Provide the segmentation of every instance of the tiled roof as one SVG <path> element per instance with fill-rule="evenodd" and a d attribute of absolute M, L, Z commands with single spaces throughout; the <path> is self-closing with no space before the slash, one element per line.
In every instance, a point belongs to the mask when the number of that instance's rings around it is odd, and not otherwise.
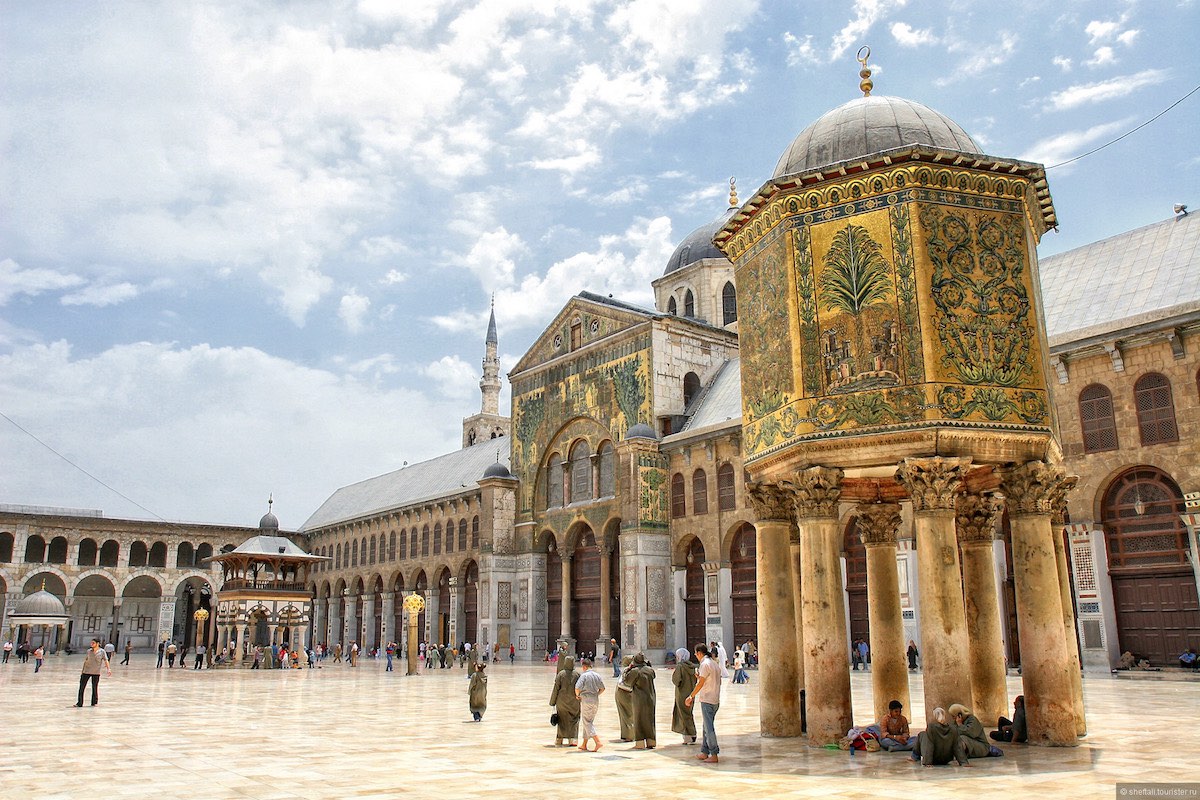
<path fill-rule="evenodd" d="M 1065 343 L 1200 309 L 1200 215 L 1192 214 L 1153 224 L 1039 260 L 1048 336 L 1052 345 Z"/>
<path fill-rule="evenodd" d="M 291 557 L 311 557 L 307 553 L 288 538 L 280 536 L 259 535 L 251 538 L 235 549 L 234 553 L 258 555 L 283 555 Z"/>
<path fill-rule="evenodd" d="M 382 475 L 340 488 L 300 527 L 299 531 L 307 531 L 440 497 L 458 494 L 474 489 L 487 467 L 496 462 L 499 450 L 499 462 L 510 468 L 509 440 L 503 437 L 487 441 Z"/>
<path fill-rule="evenodd" d="M 705 390 L 697 408 L 681 430 L 685 432 L 730 421 L 739 421 L 742 415 L 740 381 L 740 358 L 735 358 L 725 362 Z"/>

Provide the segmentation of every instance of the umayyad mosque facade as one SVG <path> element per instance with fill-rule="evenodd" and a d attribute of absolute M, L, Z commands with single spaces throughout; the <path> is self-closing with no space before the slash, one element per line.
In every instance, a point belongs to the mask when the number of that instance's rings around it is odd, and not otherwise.
<path fill-rule="evenodd" d="M 1200 480 L 1195 441 L 1200 430 L 1200 224 L 1185 214 L 1038 262 L 1035 245 L 1057 222 L 1043 166 L 985 154 L 954 121 L 914 101 L 871 95 L 868 74 L 863 96 L 823 115 L 796 137 L 765 184 L 744 201 L 731 187 L 729 209 L 682 241 L 654 285 L 654 310 L 584 291 L 568 301 L 510 372 L 511 414 L 502 414 L 495 315 L 487 331 L 479 413 L 464 420 L 462 449 L 336 490 L 298 531 L 280 533 L 270 513 L 257 529 L 115 520 L 93 513 L 5 506 L 0 513 L 0 591 L 5 593 L 3 631 L 80 646 L 94 634 L 148 649 L 164 638 L 229 646 L 274 640 L 378 644 L 407 637 L 403 597 L 417 591 L 427 601 L 417 626 L 428 641 L 514 646 L 520 660 L 539 660 L 562 641 L 573 650 L 602 652 L 610 636 L 655 658 L 696 641 L 756 642 L 762 659 L 763 732 L 798 734 L 800 689 L 806 690 L 808 735 L 818 741 L 837 738 L 849 727 L 848 643 L 870 641 L 875 704 L 910 699 L 904 650 L 911 639 L 921 651 L 927 707 L 968 701 L 986 723 L 1005 710 L 1005 666 L 1021 664 L 1032 740 L 1068 745 L 1085 729 L 1078 666 L 1108 669 L 1125 649 L 1163 665 L 1200 640 L 1197 550 Z"/>

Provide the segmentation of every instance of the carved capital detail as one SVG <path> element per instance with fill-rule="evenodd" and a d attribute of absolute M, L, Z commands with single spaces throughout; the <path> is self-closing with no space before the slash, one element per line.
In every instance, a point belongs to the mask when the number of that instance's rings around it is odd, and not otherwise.
<path fill-rule="evenodd" d="M 1052 493 L 1051 500 L 1051 520 L 1053 525 L 1065 525 L 1067 518 L 1067 495 L 1077 487 L 1079 476 L 1065 476 Z"/>
<path fill-rule="evenodd" d="M 957 497 L 956 512 L 956 528 L 959 545 L 964 546 L 976 544 L 989 544 L 995 539 L 995 528 L 1003 507 L 1002 500 L 990 495 L 964 494 Z"/>
<path fill-rule="evenodd" d="M 1030 461 L 1005 471 L 1001 475 L 1001 485 L 1006 497 L 1009 514 L 1053 513 L 1055 498 L 1066 476 L 1064 470 L 1041 461 Z"/>
<path fill-rule="evenodd" d="M 937 510 L 954 510 L 957 496 L 970 463 L 970 458 L 931 457 L 927 458 L 905 458 L 895 474 L 895 479 L 908 490 L 912 501 L 914 512 Z"/>
<path fill-rule="evenodd" d="M 747 485 L 747 496 L 758 520 L 763 521 L 792 522 L 794 518 L 793 496 L 790 487 L 782 483 L 774 483 L 753 482 Z"/>
<path fill-rule="evenodd" d="M 813 466 L 798 471 L 792 486 L 795 498 L 795 509 L 798 517 L 837 517 L 841 491 L 841 483 L 844 473 L 840 468 Z"/>
<path fill-rule="evenodd" d="M 857 506 L 857 518 L 856 527 L 865 546 L 882 545 L 896 546 L 901 522 L 900 506 L 896 503 L 862 503 Z"/>

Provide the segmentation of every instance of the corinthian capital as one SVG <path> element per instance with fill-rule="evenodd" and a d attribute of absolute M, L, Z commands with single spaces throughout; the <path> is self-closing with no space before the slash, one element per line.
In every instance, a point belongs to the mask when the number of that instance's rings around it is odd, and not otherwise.
<path fill-rule="evenodd" d="M 901 521 L 900 506 L 896 503 L 862 503 L 857 506 L 857 517 L 856 528 L 860 535 L 864 545 L 896 545 Z"/>
<path fill-rule="evenodd" d="M 996 523 L 1002 510 L 1002 502 L 992 495 L 964 494 L 957 497 L 956 512 L 956 530 L 959 543 L 963 546 L 974 544 L 989 544 L 994 540 Z"/>
<path fill-rule="evenodd" d="M 971 462 L 971 458 L 930 457 L 926 458 L 905 458 L 895 474 L 896 480 L 906 488 L 910 495 L 915 512 L 934 510 L 954 510 L 956 498 L 967 470 Z"/>
<path fill-rule="evenodd" d="M 753 482 L 747 485 L 747 494 L 758 521 L 782 521 L 793 522 L 795 516 L 792 492 L 786 484 L 776 483 Z"/>
<path fill-rule="evenodd" d="M 1060 495 L 1065 499 L 1066 489 L 1059 488 L 1066 478 L 1064 470 L 1041 461 L 1030 461 L 1002 472 L 1001 484 L 1010 514 L 1053 513 L 1056 497 Z"/>
<path fill-rule="evenodd" d="M 796 512 L 799 517 L 836 517 L 841 493 L 841 482 L 844 472 L 839 468 L 814 466 L 797 471 L 793 485 Z"/>
<path fill-rule="evenodd" d="M 1054 525 L 1065 525 L 1067 518 L 1067 496 L 1077 485 L 1079 480 L 1078 476 L 1065 476 L 1052 493 L 1051 500 L 1051 520 Z"/>

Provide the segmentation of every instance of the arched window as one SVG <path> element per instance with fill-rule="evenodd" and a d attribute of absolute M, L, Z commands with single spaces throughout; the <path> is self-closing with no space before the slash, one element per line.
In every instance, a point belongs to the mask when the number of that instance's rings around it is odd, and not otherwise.
<path fill-rule="evenodd" d="M 735 471 L 732 465 L 727 462 L 719 466 L 717 474 L 719 510 L 724 511 L 734 510 L 736 506 L 735 475 Z"/>
<path fill-rule="evenodd" d="M 615 496 L 615 451 L 611 442 L 604 442 L 599 449 L 599 496 L 604 497 L 610 497 Z"/>
<path fill-rule="evenodd" d="M 117 567 L 119 559 L 119 544 L 114 540 L 108 540 L 101 547 L 99 560 L 100 566 Z M 204 546 L 205 545 L 201 545 L 201 550 Z M 211 547 L 209 553 L 211 556 Z"/>
<path fill-rule="evenodd" d="M 96 541 L 90 538 L 86 538 L 80 541 L 77 562 L 78 566 L 95 566 L 98 561 L 98 545 Z M 190 552 L 190 545 L 185 542 L 179 546 L 181 550 L 186 546 Z M 191 556 L 189 552 L 187 566 L 191 564 Z"/>
<path fill-rule="evenodd" d="M 433 534 L 433 555 L 440 555 L 442 547 L 442 535 L 443 531 L 441 522 L 435 523 Z"/>
<path fill-rule="evenodd" d="M 684 479 L 682 473 L 676 473 L 672 476 L 671 483 L 671 514 L 672 518 L 683 518 L 686 514 L 686 502 L 684 484 Z"/>
<path fill-rule="evenodd" d="M 732 282 L 726 282 L 722 291 L 722 299 L 723 325 L 728 325 L 737 321 L 737 314 L 736 291 Z"/>
<path fill-rule="evenodd" d="M 11 563 L 13 558 L 13 553 L 15 538 L 13 534 L 9 532 L 0 532 L 0 563 Z"/>
<path fill-rule="evenodd" d="M 1093 384 L 1082 390 L 1079 396 L 1079 407 L 1084 449 L 1087 454 L 1118 449 L 1118 438 L 1114 415 L 1111 392 L 1105 385 Z"/>
<path fill-rule="evenodd" d="M 707 478 L 705 471 L 702 469 L 698 469 L 693 473 L 692 482 L 693 508 L 693 514 L 706 514 L 708 511 Z"/>
<path fill-rule="evenodd" d="M 129 567 L 143 567 L 147 565 L 148 559 L 148 549 L 145 543 L 141 541 L 136 541 L 131 544 L 129 552 Z"/>
<path fill-rule="evenodd" d="M 393 561 L 397 559 L 397 534 L 395 530 L 391 530 L 389 537 L 389 543 L 388 547 L 389 555 L 389 559 Z"/>
<path fill-rule="evenodd" d="M 685 373 L 683 384 L 684 398 L 684 408 L 689 407 L 694 399 L 700 391 L 701 387 L 700 379 L 696 373 L 692 372 Z"/>
<path fill-rule="evenodd" d="M 1170 383 L 1166 377 L 1158 373 L 1149 373 L 1140 377 L 1135 386 L 1135 402 L 1142 445 L 1146 446 L 1155 444 L 1177 442 L 1179 438 L 1176 422 Z"/>
<path fill-rule="evenodd" d="M 570 503 L 592 499 L 592 478 L 591 455 L 586 441 L 579 441 L 570 450 L 570 473 L 571 477 L 570 488 Z"/>
<path fill-rule="evenodd" d="M 151 546 L 149 554 L 149 566 L 153 567 L 162 568 L 166 568 L 167 550 L 166 542 L 158 541 Z"/>
<path fill-rule="evenodd" d="M 549 456 L 546 476 L 547 484 L 546 488 L 547 508 L 554 508 L 563 506 L 563 467 L 561 457 L 556 453 Z"/>
<path fill-rule="evenodd" d="M 368 541 L 366 537 L 363 537 L 360 542 L 361 561 L 364 566 L 368 564 Z M 373 536 L 372 538 L 372 546 L 374 543 Z"/>
<path fill-rule="evenodd" d="M 408 558 L 408 534 L 406 530 L 401 530 L 399 536 L 399 559 L 403 560 Z"/>
<path fill-rule="evenodd" d="M 46 542 L 41 536 L 35 535 L 29 537 L 27 540 L 24 562 L 29 563 L 42 563 L 45 561 L 46 549 Z"/>
<path fill-rule="evenodd" d="M 376 564 L 377 553 L 376 542 L 373 536 L 370 541 L 369 548 L 369 564 Z"/>
<path fill-rule="evenodd" d="M 674 296 L 669 298 L 667 306 L 667 312 L 671 315 L 677 315 L 677 304 L 676 300 Z"/>
<path fill-rule="evenodd" d="M 684 310 L 683 314 L 685 317 L 692 318 L 695 316 L 695 307 L 694 294 L 689 288 L 684 295 Z"/>
<path fill-rule="evenodd" d="M 454 551 L 455 537 L 455 524 L 453 520 L 449 520 L 446 524 L 445 533 L 445 549 L 446 553 L 450 553 Z"/>
<path fill-rule="evenodd" d="M 213 546 L 209 543 L 202 543 L 197 547 L 196 554 L 196 567 L 208 568 L 210 566 L 204 563 L 204 559 L 210 558 L 213 554 Z M 102 548 L 101 555 L 101 563 L 104 564 L 104 552 Z"/>
<path fill-rule="evenodd" d="M 459 520 L 458 531 L 458 547 L 459 551 L 465 551 L 467 548 L 467 532 L 468 528 L 466 518 Z"/>
<path fill-rule="evenodd" d="M 354 567 L 358 565 L 359 553 L 359 544 L 356 538 L 351 545 L 351 553 L 350 566 Z"/>
<path fill-rule="evenodd" d="M 341 569 L 342 565 L 342 547 L 341 543 L 337 543 L 335 547 L 335 551 L 334 566 L 335 569 Z"/>
<path fill-rule="evenodd" d="M 416 527 L 410 532 L 409 547 L 409 557 L 414 559 L 418 557 L 418 533 Z"/>
<path fill-rule="evenodd" d="M 194 550 L 192 545 L 188 542 L 182 542 L 177 546 L 176 568 L 182 569 L 192 567 L 194 563 Z M 85 540 L 85 542 L 81 543 L 80 564 L 83 565 L 83 547 L 89 540 Z M 95 546 L 95 542 L 91 542 L 92 553 L 96 553 Z M 96 564 L 94 554 L 92 560 L 88 563 L 92 565 Z"/>
<path fill-rule="evenodd" d="M 480 520 L 479 516 L 474 516 L 472 520 L 471 539 L 471 547 L 477 549 L 480 545 Z"/>
<path fill-rule="evenodd" d="M 421 554 L 423 558 L 429 556 L 430 548 L 430 530 L 427 524 L 423 526 L 421 536 Z"/>
<path fill-rule="evenodd" d="M 65 564 L 67 560 L 68 543 L 65 537 L 59 536 L 53 538 L 48 546 L 47 559 L 49 563 Z"/>

